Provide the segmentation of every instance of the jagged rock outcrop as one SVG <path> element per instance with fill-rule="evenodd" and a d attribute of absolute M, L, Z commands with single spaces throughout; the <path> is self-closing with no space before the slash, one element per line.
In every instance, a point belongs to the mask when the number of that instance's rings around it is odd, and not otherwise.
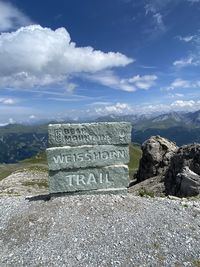
<path fill-rule="evenodd" d="M 192 196 L 200 194 L 200 144 L 193 144 L 189 145 L 181 146 L 171 160 L 171 162 L 165 176 L 165 182 L 166 194 L 176 195 L 180 197 L 187 196 Z"/>
<path fill-rule="evenodd" d="M 170 160 L 177 150 L 178 148 L 175 143 L 168 140 L 159 136 L 152 136 L 152 137 L 144 142 L 142 146 L 143 155 L 140 161 L 139 169 L 137 174 L 136 177 L 138 182 L 140 182 L 152 177 L 160 175 L 165 174 L 167 168 L 168 168 Z"/>
<path fill-rule="evenodd" d="M 161 195 L 164 193 L 167 195 L 172 195 L 180 197 L 196 196 L 200 194 L 200 144 L 196 144 L 186 145 L 179 148 L 172 142 L 166 139 L 159 136 L 154 136 L 143 143 L 142 147 L 143 155 L 140 161 L 140 164 L 138 172 L 136 176 L 137 180 L 137 183 L 131 191 L 135 192 L 139 192 L 141 188 L 148 192 L 152 192 L 156 195 Z"/>

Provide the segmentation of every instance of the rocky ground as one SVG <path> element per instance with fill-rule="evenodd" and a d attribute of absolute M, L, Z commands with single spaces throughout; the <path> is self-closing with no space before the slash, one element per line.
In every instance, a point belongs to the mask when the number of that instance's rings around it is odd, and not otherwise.
<path fill-rule="evenodd" d="M 174 143 L 157 136 L 146 141 L 142 147 L 143 153 L 136 179 L 131 182 L 133 186 L 129 188 L 127 195 L 96 195 L 92 196 L 82 195 L 50 197 L 48 193 L 48 175 L 45 169 L 22 169 L 13 173 L 0 181 L 0 267 L 37 266 L 68 266 L 72 267 L 101 266 L 142 267 L 159 266 L 176 267 L 189 266 L 200 267 L 200 145 L 196 144 L 185 146 L 178 148 Z M 166 192 L 176 195 L 196 195 L 191 198 L 179 198 L 175 196 L 165 196 Z"/>
<path fill-rule="evenodd" d="M 137 197 L 130 194 L 126 195 L 68 196 L 50 199 L 46 196 L 40 197 L 0 197 L 0 267 L 17 266 L 86 266 L 152 266 L 200 266 L 200 202 L 183 199 L 155 198 Z"/>
<path fill-rule="evenodd" d="M 31 195 L 35 195 L 48 193 L 48 172 L 39 170 L 34 170 L 30 171 L 30 170 L 25 169 L 23 170 L 17 171 L 0 181 L 0 196 L 16 196 L 25 195 L 23 196 Z"/>

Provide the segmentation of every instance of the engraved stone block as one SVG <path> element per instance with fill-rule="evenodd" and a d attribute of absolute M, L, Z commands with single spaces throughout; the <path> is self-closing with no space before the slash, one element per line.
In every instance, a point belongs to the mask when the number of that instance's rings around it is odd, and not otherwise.
<path fill-rule="evenodd" d="M 125 190 L 128 186 L 128 167 L 125 165 L 117 165 L 115 166 L 110 166 L 98 168 L 81 169 L 75 170 L 53 171 L 49 171 L 49 187 L 50 193 L 58 193 L 82 191 L 86 191 L 103 189 L 107 190 L 109 189 L 113 189 L 112 191 L 117 188 L 121 190 Z"/>
<path fill-rule="evenodd" d="M 109 145 L 103 145 L 99 146 L 98 145 L 94 146 L 89 146 L 71 147 L 67 146 L 63 147 L 55 147 L 46 149 L 47 154 L 48 164 L 50 170 L 74 169 L 81 168 L 99 167 L 112 165 L 119 164 L 127 164 L 129 161 L 129 149 L 128 145 L 121 146 Z"/>
<path fill-rule="evenodd" d="M 69 146 L 90 145 L 95 145 L 100 144 L 98 145 L 115 144 L 129 144 L 131 141 L 131 132 L 132 128 L 131 123 L 125 122 L 105 122 L 103 123 L 93 123 L 71 124 L 50 124 L 48 128 L 49 140 L 49 146 L 53 147 L 54 146 Z"/>

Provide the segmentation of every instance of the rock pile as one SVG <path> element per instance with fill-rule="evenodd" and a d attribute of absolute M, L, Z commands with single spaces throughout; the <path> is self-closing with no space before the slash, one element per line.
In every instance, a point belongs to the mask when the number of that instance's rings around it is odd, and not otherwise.
<path fill-rule="evenodd" d="M 77 192 L 97 193 L 101 192 L 126 192 L 127 190 L 129 177 L 128 176 L 128 166 L 126 165 L 129 161 L 129 149 L 128 145 L 131 141 L 131 123 L 121 122 L 119 123 L 100 123 L 68 124 L 59 124 L 49 125 L 49 143 L 52 147 L 47 149 L 47 155 L 49 170 L 49 185 L 50 193 Z"/>
<path fill-rule="evenodd" d="M 178 196 L 182 197 L 183 196 L 191 196 L 196 195 L 200 193 L 200 144 L 192 144 L 190 145 L 186 145 L 179 148 L 177 152 L 173 157 L 171 161 L 165 176 L 165 183 L 166 193 L 169 194 Z"/>
<path fill-rule="evenodd" d="M 136 175 L 138 185 L 136 185 L 137 190 L 144 188 L 149 191 L 153 190 L 156 195 L 164 194 L 169 195 L 173 195 L 181 197 L 194 196 L 200 194 L 200 144 L 196 144 L 186 145 L 179 148 L 176 145 L 176 144 L 166 139 L 159 136 L 153 136 L 143 143 L 142 147 L 143 155 L 140 164 L 139 169 Z"/>
<path fill-rule="evenodd" d="M 149 178 L 152 177 L 164 174 L 169 165 L 170 160 L 173 155 L 174 155 L 178 148 L 175 143 L 168 140 L 159 136 L 152 136 L 151 138 L 147 140 L 143 143 L 142 148 L 143 155 L 140 161 L 139 172 L 138 170 L 137 177 L 137 181 L 140 182 Z"/>

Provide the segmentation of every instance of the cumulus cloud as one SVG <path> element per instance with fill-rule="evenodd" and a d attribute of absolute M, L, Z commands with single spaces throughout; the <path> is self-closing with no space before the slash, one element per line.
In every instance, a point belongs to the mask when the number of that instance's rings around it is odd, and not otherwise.
<path fill-rule="evenodd" d="M 132 105 L 125 103 L 117 103 L 105 106 L 103 104 L 101 107 L 97 106 L 92 109 L 87 110 L 88 114 L 91 114 L 99 116 L 114 115 L 125 115 L 132 114 L 136 115 L 147 114 L 153 114 L 164 113 L 174 111 L 192 111 L 199 110 L 200 108 L 200 100 L 196 100 L 190 99 L 192 100 L 177 100 L 171 103 L 165 104 L 150 104 L 136 105 Z"/>
<path fill-rule="evenodd" d="M 129 92 L 133 92 L 139 89 L 147 90 L 154 86 L 156 81 L 158 77 L 155 75 L 145 75 L 143 76 L 137 75 L 130 78 L 125 79 L 121 79 L 111 71 L 106 71 L 102 72 L 101 72 L 91 75 L 87 75 L 84 77 L 92 81 L 94 81 L 100 83 L 105 86 L 107 86 L 114 89 L 117 89 Z"/>
<path fill-rule="evenodd" d="M 117 115 L 128 114 L 132 112 L 132 107 L 126 103 L 116 103 L 116 104 L 100 107 L 95 108 L 95 113 L 98 115 L 102 115 L 115 114 Z"/>
<path fill-rule="evenodd" d="M 182 100 L 178 100 L 174 102 L 171 104 L 171 107 L 180 108 L 188 108 L 195 107 L 193 106 L 197 103 L 193 100 L 184 101 Z"/>
<path fill-rule="evenodd" d="M 129 83 L 134 84 L 136 88 L 147 90 L 153 86 L 155 85 L 155 81 L 159 78 L 155 75 L 145 75 L 143 76 L 137 75 L 135 76 L 131 77 L 133 78 L 128 79 Z"/>
<path fill-rule="evenodd" d="M 0 1 L 0 31 L 6 31 L 11 30 L 19 28 L 17 27 L 26 26 L 32 24 L 31 20 L 24 14 L 20 10 L 15 7 L 10 3 L 2 1 Z"/>
<path fill-rule="evenodd" d="M 105 53 L 101 51 L 95 50 L 91 47 L 77 47 L 75 43 L 71 41 L 70 35 L 65 28 L 60 28 L 54 31 L 49 28 L 44 28 L 38 25 L 30 25 L 32 26 L 22 27 L 15 32 L 9 33 L 2 33 L 0 36 L 0 87 L 28 88 L 38 86 L 44 86 L 55 83 L 64 86 L 68 78 L 77 73 L 93 73 L 114 67 L 123 67 L 134 61 L 130 58 L 118 52 L 117 53 L 111 52 Z M 70 90 L 74 90 L 75 84 L 70 84 Z"/>

